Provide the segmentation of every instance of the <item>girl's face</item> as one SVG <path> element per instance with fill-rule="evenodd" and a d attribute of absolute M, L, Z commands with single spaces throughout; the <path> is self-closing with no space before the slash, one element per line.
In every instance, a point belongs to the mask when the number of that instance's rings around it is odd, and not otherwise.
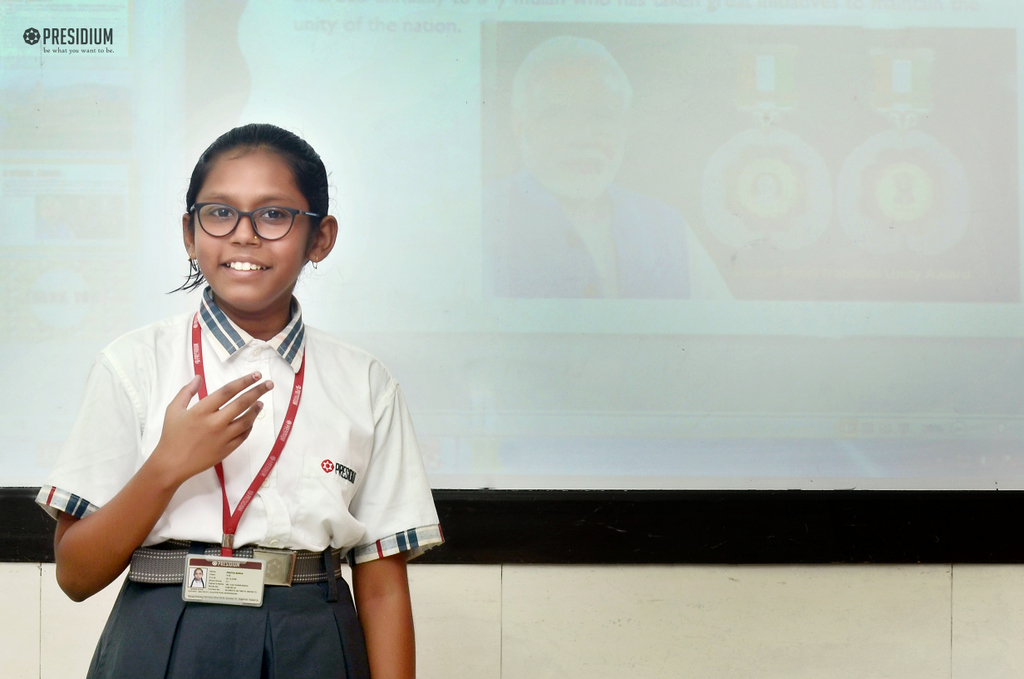
<path fill-rule="evenodd" d="M 196 257 L 200 269 L 212 289 L 216 302 L 235 323 L 257 338 L 269 339 L 283 328 L 289 320 L 291 295 L 298 276 L 307 260 L 320 261 L 331 251 L 337 235 L 337 224 L 333 217 L 324 217 L 313 235 L 309 216 L 298 215 L 290 232 L 280 240 L 266 241 L 258 237 L 248 217 L 242 217 L 234 231 L 225 237 L 212 237 L 202 230 L 197 217 L 191 230 L 187 213 L 183 219 L 185 248 Z M 258 150 L 239 155 L 229 152 L 215 160 L 196 198 L 197 203 L 223 203 L 245 212 L 267 206 L 277 206 L 309 211 L 308 203 L 296 184 L 288 164 L 276 153 Z"/>

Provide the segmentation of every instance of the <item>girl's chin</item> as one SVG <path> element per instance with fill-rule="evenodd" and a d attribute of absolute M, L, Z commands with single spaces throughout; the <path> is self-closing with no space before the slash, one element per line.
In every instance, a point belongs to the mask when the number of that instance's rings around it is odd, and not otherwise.
<path fill-rule="evenodd" d="M 267 290 L 255 286 L 223 284 L 216 285 L 211 284 L 216 302 L 226 311 L 233 311 L 250 317 L 278 313 L 282 307 L 290 309 L 291 296 L 290 291 L 277 295 L 270 295 Z"/>
<path fill-rule="evenodd" d="M 243 290 L 231 289 L 231 286 L 222 286 L 221 291 L 214 287 L 214 297 L 220 306 L 235 309 L 249 313 L 257 312 L 267 305 L 261 296 L 253 292 L 248 294 Z"/>

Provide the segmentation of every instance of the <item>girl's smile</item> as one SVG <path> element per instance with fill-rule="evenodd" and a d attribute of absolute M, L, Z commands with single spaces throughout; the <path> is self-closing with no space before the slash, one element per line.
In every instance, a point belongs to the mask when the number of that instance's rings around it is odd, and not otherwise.
<path fill-rule="evenodd" d="M 267 270 L 268 267 L 255 263 L 244 261 L 233 261 L 222 265 L 237 271 L 258 271 Z"/>

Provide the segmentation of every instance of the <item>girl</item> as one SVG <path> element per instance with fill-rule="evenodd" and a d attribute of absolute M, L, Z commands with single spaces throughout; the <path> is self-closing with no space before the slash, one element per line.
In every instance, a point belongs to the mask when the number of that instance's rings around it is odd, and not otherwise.
<path fill-rule="evenodd" d="M 102 352 L 91 370 L 80 415 L 38 501 L 56 518 L 55 549 L 58 584 L 76 602 L 101 590 L 129 566 L 129 573 L 94 654 L 88 677 L 413 677 L 415 668 L 412 624 L 405 561 L 443 540 L 405 403 L 395 380 L 373 357 L 306 326 L 292 291 L 305 263 L 322 261 L 334 246 L 339 226 L 328 210 L 328 183 L 324 165 L 314 150 L 297 136 L 273 126 L 253 124 L 228 131 L 205 150 L 192 173 L 182 225 L 192 273 L 183 290 L 207 283 L 197 312 L 159 322 L 121 337 Z M 202 558 L 222 555 L 267 563 L 260 607 L 183 601 L 183 582 Z M 342 554 L 352 562 L 356 615 L 346 583 L 338 578 Z M 213 569 L 207 569 L 204 594 L 216 590 Z"/>

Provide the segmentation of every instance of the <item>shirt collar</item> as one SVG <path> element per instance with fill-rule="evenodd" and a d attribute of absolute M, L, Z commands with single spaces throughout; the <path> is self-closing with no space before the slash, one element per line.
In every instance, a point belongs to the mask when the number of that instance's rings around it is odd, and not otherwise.
<path fill-rule="evenodd" d="M 203 293 L 199 313 L 200 322 L 210 343 L 223 362 L 255 339 L 231 321 L 215 302 L 211 288 L 207 286 Z M 297 372 L 301 365 L 304 352 L 304 325 L 300 306 L 296 299 L 292 298 L 290 320 L 281 332 L 266 342 Z"/>

